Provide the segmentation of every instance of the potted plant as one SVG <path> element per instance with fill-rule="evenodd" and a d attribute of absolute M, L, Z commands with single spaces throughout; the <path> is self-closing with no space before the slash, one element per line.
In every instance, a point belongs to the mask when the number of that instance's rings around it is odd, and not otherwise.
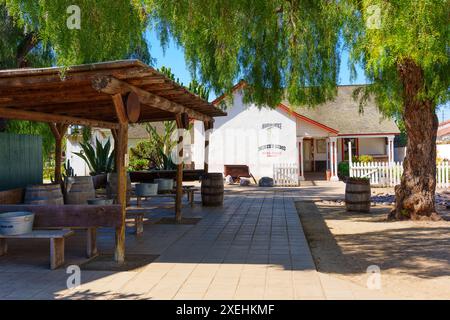
<path fill-rule="evenodd" d="M 93 176 L 94 185 L 95 189 L 103 188 L 106 186 L 107 178 L 107 173 L 113 172 L 114 164 L 114 150 L 111 151 L 111 144 L 110 139 L 103 145 L 96 137 L 96 142 L 94 146 L 86 142 L 81 142 L 80 144 L 82 151 L 78 153 L 73 153 L 85 161 L 88 166 L 90 171 L 90 175 Z"/>

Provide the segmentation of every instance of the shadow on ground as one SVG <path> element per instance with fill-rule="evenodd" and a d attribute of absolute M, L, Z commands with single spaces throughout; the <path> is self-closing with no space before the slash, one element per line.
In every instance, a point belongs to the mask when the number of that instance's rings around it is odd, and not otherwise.
<path fill-rule="evenodd" d="M 317 205 L 311 201 L 298 201 L 296 205 L 304 230 L 312 251 L 314 260 L 318 271 L 329 273 L 348 274 L 365 273 L 368 266 L 377 265 L 383 270 L 390 270 L 422 278 L 434 278 L 442 276 L 450 276 L 450 222 L 386 222 L 385 218 L 389 208 L 375 208 L 370 214 L 346 213 L 344 207 Z"/>

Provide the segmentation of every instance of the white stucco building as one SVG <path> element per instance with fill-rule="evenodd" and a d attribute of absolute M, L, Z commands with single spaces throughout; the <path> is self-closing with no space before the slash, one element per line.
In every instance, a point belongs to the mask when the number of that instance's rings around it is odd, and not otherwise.
<path fill-rule="evenodd" d="M 265 176 L 272 177 L 274 165 L 287 164 L 297 164 L 300 181 L 316 173 L 325 177 L 325 170 L 330 170 L 332 180 L 337 180 L 337 167 L 339 162 L 348 159 L 350 145 L 351 155 L 372 155 L 375 161 L 394 161 L 394 138 L 400 131 L 393 120 L 384 118 L 373 103 L 365 107 L 363 113 L 359 112 L 358 103 L 353 100 L 352 95 L 355 86 L 340 86 L 335 100 L 312 109 L 289 106 L 287 103 L 281 104 L 276 109 L 258 108 L 254 105 L 243 103 L 242 83 L 235 87 L 231 103 L 227 110 L 228 116 L 215 118 L 214 129 L 210 135 L 209 154 L 209 172 L 224 172 L 224 165 L 248 165 L 252 174 L 257 178 Z M 205 134 L 202 122 L 196 121 L 194 125 L 194 144 L 192 156 L 196 169 L 203 169 L 203 161 Z M 226 97 L 219 97 L 214 103 L 218 104 Z"/>

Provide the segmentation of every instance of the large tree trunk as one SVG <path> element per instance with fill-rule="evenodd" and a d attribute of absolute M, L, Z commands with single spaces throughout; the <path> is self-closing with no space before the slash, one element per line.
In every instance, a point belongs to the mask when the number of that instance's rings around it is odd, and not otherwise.
<path fill-rule="evenodd" d="M 395 187 L 396 201 L 396 208 L 390 213 L 389 218 L 393 219 L 402 220 L 410 219 L 415 220 L 436 220 L 440 219 L 435 210 L 436 166 L 436 140 L 438 124 L 438 120 L 435 112 L 435 105 L 431 100 L 421 99 L 417 96 L 423 87 L 423 72 L 420 67 L 411 60 L 406 60 L 397 66 L 399 76 L 403 85 L 403 102 L 404 100 L 403 119 L 405 124 L 407 136 L 407 144 L 406 155 L 403 166 L 404 170 L 401 180 L 401 184 Z"/>

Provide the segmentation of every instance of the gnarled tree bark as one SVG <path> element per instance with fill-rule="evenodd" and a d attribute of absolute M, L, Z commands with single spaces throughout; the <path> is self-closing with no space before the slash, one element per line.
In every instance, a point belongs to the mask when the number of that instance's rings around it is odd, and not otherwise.
<path fill-rule="evenodd" d="M 435 211 L 436 167 L 436 141 L 438 121 L 435 111 L 435 103 L 430 100 L 420 98 L 419 93 L 423 88 L 424 82 L 422 69 L 412 60 L 406 59 L 397 65 L 397 70 L 403 85 L 403 99 L 404 103 L 403 116 L 407 134 L 406 156 L 403 165 L 404 170 L 401 179 L 401 184 L 395 187 L 396 205 L 389 215 L 389 219 L 404 220 L 440 220 L 439 216 Z"/>

